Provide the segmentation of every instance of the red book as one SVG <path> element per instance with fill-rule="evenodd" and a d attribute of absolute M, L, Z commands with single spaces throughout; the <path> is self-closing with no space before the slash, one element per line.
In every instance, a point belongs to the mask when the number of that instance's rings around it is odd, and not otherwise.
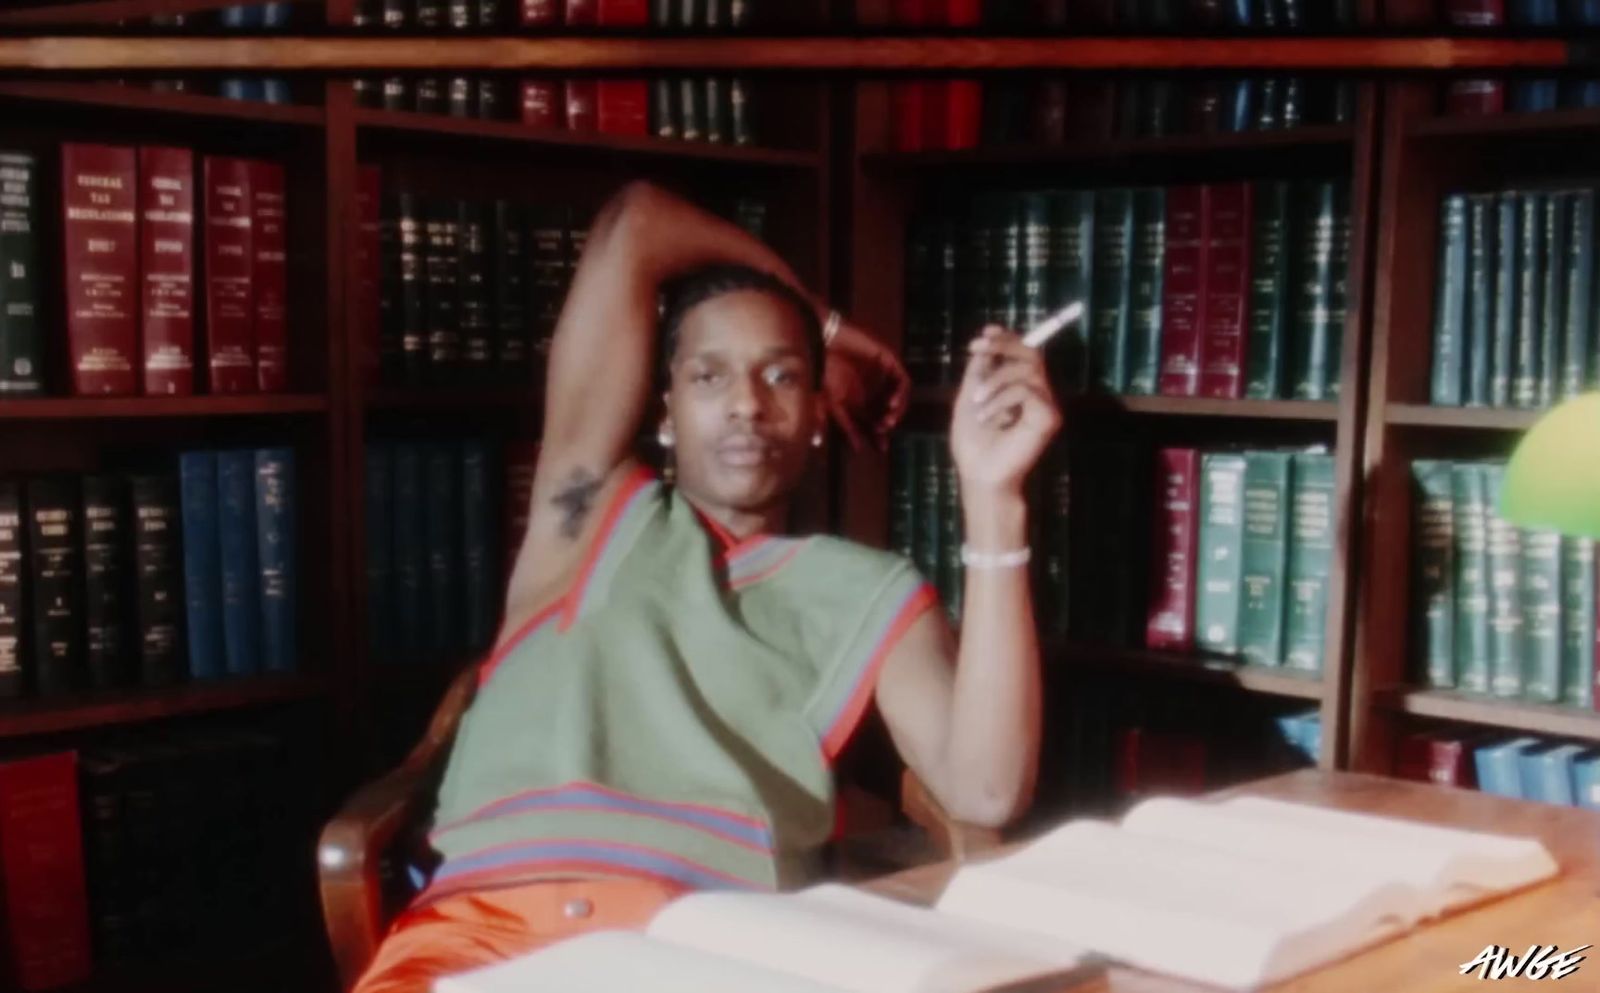
<path fill-rule="evenodd" d="M 249 163 L 242 159 L 207 156 L 203 161 L 206 226 L 206 315 L 210 388 L 212 393 L 248 393 L 256 390 L 254 322 L 255 310 L 253 275 L 252 217 Z"/>
<path fill-rule="evenodd" d="M 361 366 L 369 383 L 376 382 L 380 369 L 382 306 L 382 270 L 381 221 L 382 185 L 381 170 L 376 166 L 363 166 L 359 168 L 356 192 L 356 206 L 358 221 L 356 256 L 356 294 L 361 347 Z"/>
<path fill-rule="evenodd" d="M 982 83 L 976 80 L 940 80 L 925 83 L 923 110 L 925 126 L 925 146 L 930 149 L 959 150 L 978 147 L 981 136 L 983 92 Z"/>
<path fill-rule="evenodd" d="M 890 84 L 891 115 L 892 119 L 891 148 L 898 152 L 915 152 L 926 148 L 924 123 L 925 113 L 924 108 L 928 84 L 920 81 L 897 81 Z"/>
<path fill-rule="evenodd" d="M 75 753 L 64 752 L 0 763 L 0 899 L 9 943 L 10 989 L 41 991 L 86 981 L 93 972 Z"/>
<path fill-rule="evenodd" d="M 1163 280 L 1161 348 L 1158 389 L 1160 394 L 1171 396 L 1194 396 L 1197 390 L 1200 355 L 1206 239 L 1206 188 L 1200 185 L 1170 186 L 1166 194 L 1165 234 L 1166 238 Z"/>
<path fill-rule="evenodd" d="M 521 0 L 521 24 L 526 27 L 554 27 L 563 21 L 562 0 Z"/>
<path fill-rule="evenodd" d="M 650 21 L 649 0 L 596 0 L 597 8 L 596 17 L 600 27 L 649 27 Z"/>
<path fill-rule="evenodd" d="M 649 136 L 650 89 L 647 80 L 602 80 L 595 83 L 595 114 L 597 129 L 605 134 L 645 137 Z"/>
<path fill-rule="evenodd" d="M 1506 20 L 1504 0 L 1446 0 L 1443 4 L 1446 22 L 1452 26 L 1463 27 L 1496 27 L 1504 25 Z"/>
<path fill-rule="evenodd" d="M 73 373 L 74 392 L 81 395 L 130 395 L 138 391 L 139 262 L 137 212 L 138 203 L 136 154 L 133 148 L 68 143 L 62 146 L 63 228 L 68 343 Z"/>
<path fill-rule="evenodd" d="M 287 387 L 287 322 L 286 205 L 284 171 L 280 164 L 252 160 L 249 164 L 252 201 L 252 230 L 254 307 L 257 383 L 260 392 L 283 392 Z"/>
<path fill-rule="evenodd" d="M 598 100 L 598 82 L 591 79 L 571 79 L 565 83 L 565 103 L 566 125 L 569 130 L 590 132 L 598 130 L 597 104 Z"/>
<path fill-rule="evenodd" d="M 565 118 L 562 86 L 558 82 L 546 79 L 528 79 L 522 81 L 520 101 L 522 122 L 529 127 L 559 129 L 565 127 Z"/>
<path fill-rule="evenodd" d="M 531 506 L 535 471 L 539 450 L 539 443 L 520 441 L 507 443 L 503 455 L 506 482 L 505 523 L 504 531 L 507 536 L 505 570 L 508 581 L 526 534 Z"/>
<path fill-rule="evenodd" d="M 195 207 L 193 153 L 189 149 L 144 147 L 139 150 L 141 298 L 143 358 L 143 391 L 151 395 L 190 395 L 194 393 L 194 225 Z"/>
<path fill-rule="evenodd" d="M 598 12 L 599 0 L 565 0 L 565 23 L 569 26 L 596 26 L 598 22 Z"/>
<path fill-rule="evenodd" d="M 927 0 L 893 0 L 891 8 L 891 23 L 895 26 L 921 26 L 928 23 L 930 10 Z"/>
<path fill-rule="evenodd" d="M 1471 750 L 1462 738 L 1431 732 L 1420 732 L 1406 735 L 1398 746 L 1396 772 L 1402 778 L 1460 787 L 1471 787 L 1475 785 Z"/>
<path fill-rule="evenodd" d="M 953 27 L 970 27 L 981 26 L 983 0 L 934 0 L 936 6 L 943 4 L 943 17 L 939 19 L 939 12 L 935 12 L 934 19 L 928 22 Z"/>
<path fill-rule="evenodd" d="M 1157 453 L 1156 479 L 1157 497 L 1152 528 L 1152 555 L 1145 644 L 1150 648 L 1186 651 L 1192 648 L 1194 631 L 1194 583 L 1198 521 L 1199 451 L 1189 448 L 1162 448 Z"/>
<path fill-rule="evenodd" d="M 1198 395 L 1213 398 L 1240 398 L 1243 393 L 1246 335 L 1249 308 L 1252 217 L 1252 185 L 1247 182 L 1210 184 L 1205 195 L 1207 243 L 1204 254 L 1202 322 Z"/>
<path fill-rule="evenodd" d="M 1500 80 L 1476 78 L 1450 81 L 1446 94 L 1444 111 L 1448 115 L 1478 115 L 1503 113 L 1505 109 L 1505 83 Z"/>
<path fill-rule="evenodd" d="M 1135 798 L 1156 793 L 1200 793 L 1206 788 L 1206 749 L 1204 741 L 1191 735 L 1154 731 L 1139 727 L 1123 728 L 1118 736 L 1116 759 L 1116 790 L 1124 798 Z"/>

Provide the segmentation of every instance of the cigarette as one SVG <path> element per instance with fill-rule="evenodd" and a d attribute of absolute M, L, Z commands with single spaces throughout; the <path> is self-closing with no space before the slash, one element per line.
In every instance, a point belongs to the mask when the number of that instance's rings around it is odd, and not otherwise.
<path fill-rule="evenodd" d="M 1082 316 L 1084 306 L 1081 301 L 1074 301 L 1055 312 L 1037 324 L 1026 333 L 1022 339 L 1022 344 L 1032 348 L 1040 348 L 1066 327 Z"/>

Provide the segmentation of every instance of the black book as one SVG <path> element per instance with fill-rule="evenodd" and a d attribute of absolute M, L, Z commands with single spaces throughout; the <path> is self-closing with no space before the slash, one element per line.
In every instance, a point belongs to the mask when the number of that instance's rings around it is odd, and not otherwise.
<path fill-rule="evenodd" d="M 416 80 L 414 88 L 414 108 L 416 112 L 424 114 L 442 114 L 446 112 L 447 107 L 445 79 L 440 77 L 422 77 Z"/>
<path fill-rule="evenodd" d="M 427 330 L 426 361 L 429 376 L 438 381 L 449 380 L 458 368 L 461 354 L 460 297 L 458 246 L 460 238 L 460 204 L 452 201 L 430 201 L 422 209 L 426 218 L 423 242 L 426 326 Z"/>
<path fill-rule="evenodd" d="M 41 394 L 43 390 L 43 334 L 39 311 L 41 292 L 39 281 L 39 200 L 37 158 L 31 154 L 0 151 L 0 398 Z"/>
<path fill-rule="evenodd" d="M 427 358 L 423 224 L 417 199 L 412 193 L 397 193 L 385 198 L 386 205 L 382 230 L 384 257 L 383 321 L 379 354 L 387 357 L 383 368 L 404 381 L 415 384 L 421 380 Z"/>
<path fill-rule="evenodd" d="M 494 202 L 491 236 L 492 244 L 490 258 L 493 274 L 491 278 L 492 315 L 498 366 L 508 380 L 526 381 L 529 370 L 529 264 L 523 213 L 520 207 L 502 200 Z"/>
<path fill-rule="evenodd" d="M 476 382 L 486 381 L 496 359 L 492 333 L 488 251 L 488 222 L 485 204 L 465 201 L 459 204 L 458 282 L 460 297 L 459 319 L 462 342 L 462 360 L 466 377 Z"/>
<path fill-rule="evenodd" d="M 75 481 L 64 476 L 30 479 L 27 484 L 27 505 L 33 610 L 33 638 L 36 692 L 43 697 L 69 693 L 80 685 L 84 654 L 83 639 L 82 575 L 79 502 Z"/>
<path fill-rule="evenodd" d="M 413 11 L 414 16 L 413 25 L 426 31 L 436 31 L 445 27 L 446 17 L 446 8 L 444 0 L 415 0 Z"/>
<path fill-rule="evenodd" d="M 125 481 L 119 476 L 97 475 L 82 478 L 83 561 L 85 581 L 86 660 L 89 685 L 95 689 L 111 689 L 128 683 L 126 667 L 129 620 L 128 518 Z"/>
<path fill-rule="evenodd" d="M 505 114 L 505 106 L 504 87 L 499 79 L 481 78 L 477 80 L 475 116 L 485 120 L 498 120 Z"/>
<path fill-rule="evenodd" d="M 131 482 L 134 527 L 139 680 L 145 686 L 165 686 L 181 681 L 186 669 L 182 628 L 185 607 L 180 539 L 180 505 L 177 478 L 171 475 L 134 476 Z"/>
<path fill-rule="evenodd" d="M 471 78 L 463 76 L 449 78 L 447 88 L 447 111 L 450 116 L 468 118 L 474 115 L 476 104 L 475 88 Z"/>
<path fill-rule="evenodd" d="M 21 697 L 24 690 L 24 607 L 22 573 L 24 549 L 21 488 L 15 481 L 0 481 L 0 699 Z"/>
<path fill-rule="evenodd" d="M 412 106 L 409 82 L 403 77 L 387 77 L 382 80 L 381 99 L 382 108 L 389 111 L 409 111 Z"/>

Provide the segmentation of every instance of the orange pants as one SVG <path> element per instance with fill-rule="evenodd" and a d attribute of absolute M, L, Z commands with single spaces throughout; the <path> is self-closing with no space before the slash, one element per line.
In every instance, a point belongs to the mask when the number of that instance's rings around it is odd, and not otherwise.
<path fill-rule="evenodd" d="M 668 883 L 648 880 L 597 879 L 540 881 L 507 888 L 449 896 L 405 912 L 397 919 L 353 993 L 429 993 L 435 979 L 501 961 L 594 929 L 640 929 L 667 903 L 686 890 Z"/>

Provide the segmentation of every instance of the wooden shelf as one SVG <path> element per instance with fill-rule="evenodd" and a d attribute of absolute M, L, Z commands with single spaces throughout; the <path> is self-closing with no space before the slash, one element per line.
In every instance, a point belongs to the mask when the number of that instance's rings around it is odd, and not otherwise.
<path fill-rule="evenodd" d="M 1546 411 L 1540 409 L 1464 407 L 1390 403 L 1385 406 L 1384 415 L 1386 423 L 1395 425 L 1460 429 L 1522 431 L 1531 427 Z"/>
<path fill-rule="evenodd" d="M 1451 720 L 1529 732 L 1534 734 L 1581 739 L 1600 742 L 1600 714 L 1566 706 L 1533 703 L 1441 690 L 1398 688 L 1383 695 L 1383 701 L 1388 707 L 1410 715 Z"/>
<path fill-rule="evenodd" d="M 377 411 L 450 411 L 539 409 L 543 391 L 531 385 L 527 387 L 490 386 L 474 388 L 462 387 L 381 387 L 372 389 L 366 396 L 367 409 Z"/>
<path fill-rule="evenodd" d="M 912 170 L 1106 162 L 1134 159 L 1153 159 L 1176 155 L 1214 156 L 1298 148 L 1336 147 L 1349 145 L 1354 140 L 1355 129 L 1348 125 L 1319 125 L 1292 129 L 1230 133 L 1200 133 L 1151 138 L 1126 138 L 1051 146 L 998 146 L 956 151 L 886 152 L 862 155 L 863 166 L 870 170 Z"/>
<path fill-rule="evenodd" d="M 1130 396 L 1092 394 L 1060 397 L 1063 406 L 1075 413 L 1116 413 L 1176 417 L 1201 417 L 1296 421 L 1337 422 L 1338 407 L 1335 402 L 1278 400 L 1270 401 L 1158 396 Z M 912 404 L 949 407 L 956 395 L 956 386 L 922 386 L 913 388 Z"/>
<path fill-rule="evenodd" d="M 218 416 L 264 416 L 319 413 L 328 410 L 328 398 L 319 394 L 239 394 L 233 395 L 89 397 L 47 397 L 0 400 L 0 420 L 90 420 L 116 418 L 198 418 Z"/>
<path fill-rule="evenodd" d="M 38 735 L 143 722 L 312 699 L 330 691 L 332 681 L 325 675 L 280 675 L 184 684 L 162 689 L 133 688 L 65 698 L 0 701 L 0 738 Z"/>
<path fill-rule="evenodd" d="M 1102 672 L 1165 676 L 1218 685 L 1233 685 L 1251 692 L 1317 701 L 1323 697 L 1323 684 L 1319 675 L 1278 668 L 1243 665 L 1234 661 L 1138 649 L 1076 645 L 1065 645 L 1052 650 L 1051 655 L 1074 667 L 1082 667 Z"/>
<path fill-rule="evenodd" d="M 1600 131 L 1600 107 L 1537 112 L 1522 112 L 1476 115 L 1448 115 L 1420 118 L 1410 123 L 1407 135 L 1414 138 L 1492 138 L 1540 135 L 1557 135 L 1568 132 Z"/>
<path fill-rule="evenodd" d="M 820 169 L 821 157 L 814 152 L 612 135 L 603 133 L 534 128 L 517 122 L 487 120 L 367 108 L 355 109 L 356 126 L 371 133 L 409 134 L 534 146 L 543 148 L 699 162 L 795 169 Z"/>
<path fill-rule="evenodd" d="M 217 96 L 182 92 L 161 92 L 129 85 L 102 83 L 24 81 L 0 83 L 0 97 L 28 100 L 45 103 L 66 104 L 175 115 L 311 128 L 322 127 L 326 116 L 322 107 L 229 99 Z"/>

